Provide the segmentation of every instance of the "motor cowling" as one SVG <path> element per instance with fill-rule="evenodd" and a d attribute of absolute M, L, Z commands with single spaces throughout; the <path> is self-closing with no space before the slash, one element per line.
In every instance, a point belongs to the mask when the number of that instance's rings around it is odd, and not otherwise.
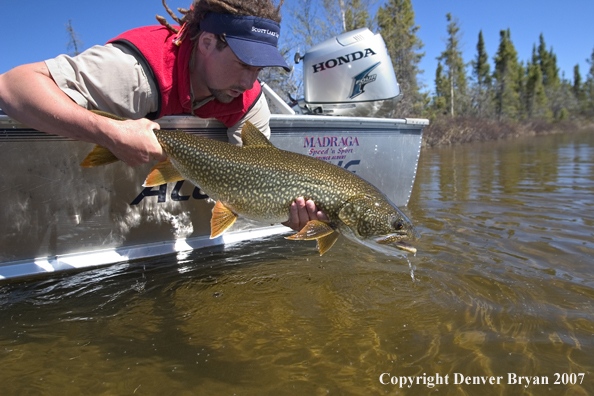
<path fill-rule="evenodd" d="M 302 56 L 297 54 L 296 60 L 303 60 L 304 86 L 304 99 L 299 103 L 302 113 L 347 116 L 389 117 L 393 111 L 396 103 L 402 96 L 385 43 L 380 34 L 374 34 L 367 28 L 362 28 L 336 36 L 313 47 Z"/>

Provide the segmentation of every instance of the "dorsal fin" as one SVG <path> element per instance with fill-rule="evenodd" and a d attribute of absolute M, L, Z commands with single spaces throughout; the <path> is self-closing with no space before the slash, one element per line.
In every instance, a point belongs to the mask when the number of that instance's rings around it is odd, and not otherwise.
<path fill-rule="evenodd" d="M 258 147 L 256 146 L 265 147 L 274 147 L 262 132 L 255 126 L 250 122 L 246 121 L 242 129 L 241 135 L 244 148 L 245 147 Z"/>

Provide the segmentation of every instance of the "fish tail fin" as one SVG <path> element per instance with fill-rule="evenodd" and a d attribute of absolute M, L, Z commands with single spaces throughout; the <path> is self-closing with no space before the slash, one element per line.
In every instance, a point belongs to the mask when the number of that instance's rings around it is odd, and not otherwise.
<path fill-rule="evenodd" d="M 108 164 L 113 163 L 119 161 L 119 160 L 111 151 L 104 147 L 96 145 L 80 164 L 81 167 L 94 167 Z"/>
<path fill-rule="evenodd" d="M 169 158 L 165 161 L 161 162 L 154 166 L 149 174 L 146 179 L 143 185 L 145 187 L 151 187 L 186 179 L 180 174 L 180 172 L 174 167 Z"/>
<path fill-rule="evenodd" d="M 236 220 L 238 215 L 219 201 L 217 201 L 213 209 L 211 221 L 211 234 L 210 239 L 216 238 L 225 232 L 229 228 L 233 225 Z"/>

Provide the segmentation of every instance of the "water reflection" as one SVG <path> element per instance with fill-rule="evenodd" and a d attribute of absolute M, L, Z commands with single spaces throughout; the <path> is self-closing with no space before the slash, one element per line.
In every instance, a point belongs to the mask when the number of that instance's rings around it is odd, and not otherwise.
<path fill-rule="evenodd" d="M 278 238 L 221 249 L 128 263 L 48 279 L 0 286 L 0 378 L 3 394 L 178 394 L 305 395 L 444 394 L 448 395 L 567 394 L 593 394 L 594 279 L 590 262 L 594 251 L 594 142 L 591 135 L 567 135 L 528 140 L 423 151 L 410 206 L 404 210 L 423 233 L 417 256 L 410 259 L 415 268 L 413 281 L 406 260 L 388 257 L 343 240 L 325 257 L 317 256 L 314 244 L 306 245 Z M 397 376 L 449 376 L 449 384 L 431 388 L 421 383 L 410 388 L 380 384 L 381 373 Z M 454 385 L 455 373 L 467 376 L 503 376 L 502 385 Z M 547 377 L 548 385 L 506 385 L 509 375 Z M 586 373 L 581 385 L 555 385 L 555 373 Z"/>

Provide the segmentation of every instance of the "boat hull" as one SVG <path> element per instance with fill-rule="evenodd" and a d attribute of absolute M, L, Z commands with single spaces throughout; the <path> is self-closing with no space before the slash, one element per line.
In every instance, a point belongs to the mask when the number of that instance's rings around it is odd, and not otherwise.
<path fill-rule="evenodd" d="M 209 239 L 212 202 L 196 187 L 185 181 L 149 188 L 141 186 L 151 168 L 150 164 L 133 168 L 121 163 L 95 168 L 80 168 L 79 163 L 92 148 L 91 144 L 45 134 L 20 125 L 4 115 L 0 115 L 0 201 L 3 207 L 0 213 L 0 280 L 84 268 L 258 238 L 290 231 L 287 227 L 258 223 L 242 219 L 220 238 Z M 354 172 L 378 187 L 398 206 L 405 206 L 408 202 L 414 181 L 421 144 L 422 130 L 427 120 L 392 120 L 384 119 L 277 115 L 271 119 L 272 143 L 279 148 L 321 158 Z M 164 129 L 177 129 L 219 140 L 226 141 L 226 130 L 219 122 L 192 117 L 166 117 L 158 121 Z"/>

